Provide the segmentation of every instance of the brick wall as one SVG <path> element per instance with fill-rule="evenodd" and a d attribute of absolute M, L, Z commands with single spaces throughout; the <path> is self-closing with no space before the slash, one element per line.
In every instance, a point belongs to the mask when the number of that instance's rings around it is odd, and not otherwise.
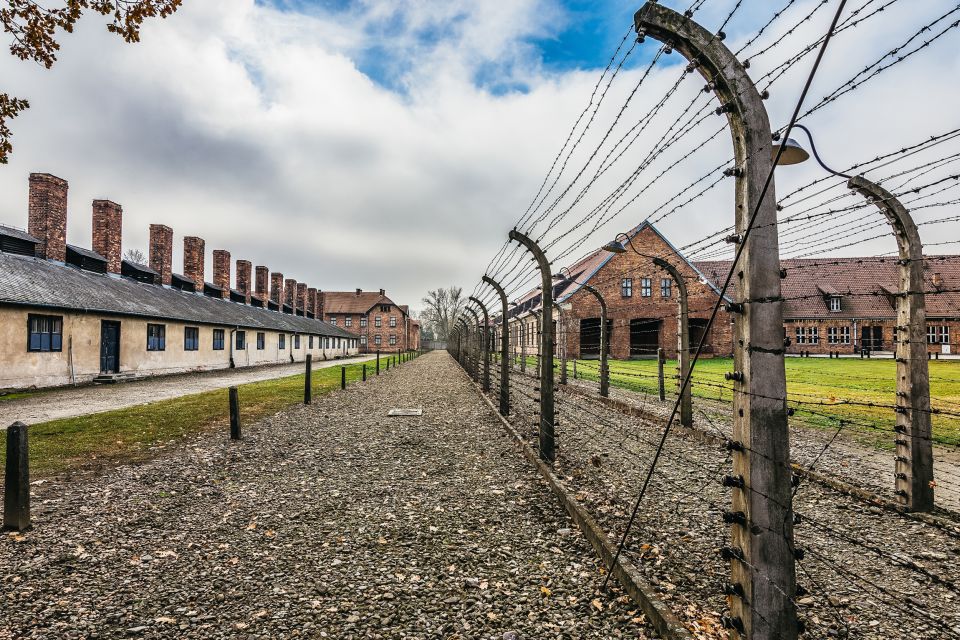
<path fill-rule="evenodd" d="M 270 275 L 271 286 L 270 295 L 270 300 L 277 304 L 282 304 L 284 293 L 284 274 L 277 272 L 275 272 Z"/>
<path fill-rule="evenodd" d="M 31 173 L 29 179 L 28 232 L 40 241 L 37 247 L 37 257 L 64 262 L 66 257 L 66 234 L 68 182 L 53 175 L 41 173 Z"/>
<path fill-rule="evenodd" d="M 262 301 L 266 301 L 269 296 L 269 292 L 268 288 L 269 282 L 269 270 L 266 266 L 258 265 L 255 269 L 255 296 Z"/>
<path fill-rule="evenodd" d="M 161 283 L 168 286 L 171 282 L 172 268 L 173 236 L 173 230 L 166 225 L 150 224 L 149 254 L 149 267 L 161 274 Z"/>
<path fill-rule="evenodd" d="M 197 292 L 198 291 L 202 293 L 205 281 L 205 243 L 203 239 L 198 237 L 188 236 L 184 238 L 183 275 L 195 282 Z"/>
<path fill-rule="evenodd" d="M 292 307 L 294 312 L 296 311 L 296 287 L 297 283 L 295 279 L 286 279 L 284 285 L 284 304 Z"/>
<path fill-rule="evenodd" d="M 222 297 L 229 298 L 230 286 L 231 255 L 229 251 L 219 249 L 213 250 L 213 284 L 222 289 Z"/>
<path fill-rule="evenodd" d="M 251 294 L 252 262 L 245 260 L 236 260 L 236 286 L 237 290 L 245 295 L 245 303 L 250 304 Z"/>
<path fill-rule="evenodd" d="M 122 208 L 119 204 L 106 200 L 94 200 L 92 204 L 92 249 L 107 259 L 107 272 L 116 273 L 121 273 L 122 247 Z"/>
<path fill-rule="evenodd" d="M 299 313 L 306 314 L 307 291 L 308 287 L 305 283 L 297 283 L 296 288 L 296 305 L 295 312 Z"/>

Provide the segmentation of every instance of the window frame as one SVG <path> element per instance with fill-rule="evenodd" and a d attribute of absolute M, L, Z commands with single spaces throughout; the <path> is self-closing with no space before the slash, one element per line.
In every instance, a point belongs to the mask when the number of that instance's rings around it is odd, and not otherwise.
<path fill-rule="evenodd" d="M 621 278 L 621 298 L 633 298 L 633 278 Z"/>
<path fill-rule="evenodd" d="M 212 333 L 212 350 L 217 351 L 224 350 L 225 346 L 225 329 L 214 329 Z"/>
<path fill-rule="evenodd" d="M 165 351 L 165 336 L 166 324 L 147 323 L 147 351 Z"/>
<path fill-rule="evenodd" d="M 397 320 L 396 316 L 392 315 L 390 316 L 389 317 L 389 327 L 392 328 L 396 328 L 397 326 Z"/>
<path fill-rule="evenodd" d="M 662 299 L 663 298 L 668 299 L 672 297 L 672 286 L 673 282 L 671 278 L 661 278 L 660 289 Z"/>
<path fill-rule="evenodd" d="M 257 332 L 256 342 L 256 346 L 257 350 L 265 350 L 265 332 Z"/>
<path fill-rule="evenodd" d="M 797 326 L 795 329 L 795 344 L 806 344 L 806 334 L 805 327 L 801 326 Z"/>
<path fill-rule="evenodd" d="M 837 313 L 842 311 L 842 304 L 840 296 L 829 296 L 828 306 L 830 313 Z"/>
<path fill-rule="evenodd" d="M 641 297 L 652 297 L 652 278 L 641 278 Z"/>
<path fill-rule="evenodd" d="M 27 351 L 37 353 L 55 353 L 62 352 L 63 316 L 59 316 L 43 314 L 28 314 L 27 329 Z M 38 321 L 42 320 L 49 323 L 49 329 L 46 331 L 40 331 L 34 332 L 32 327 L 34 319 Z M 33 348 L 33 335 L 44 336 L 49 336 L 48 341 L 48 348 L 43 348 L 43 337 L 40 338 L 40 344 L 37 348 Z M 54 331 L 54 325 L 59 324 L 59 331 Z M 55 342 L 57 345 L 55 349 Z"/>
<path fill-rule="evenodd" d="M 300 338 L 301 338 L 300 334 L 294 334 L 293 337 L 293 349 L 298 351 L 301 347 L 301 342 Z"/>
<path fill-rule="evenodd" d="M 365 315 L 360 317 L 360 327 L 362 328 L 366 328 L 368 323 L 367 315 L 366 317 Z"/>
<path fill-rule="evenodd" d="M 344 319 L 344 327 L 352 327 L 352 316 L 345 316 Z"/>
<path fill-rule="evenodd" d="M 246 331 L 242 330 L 237 330 L 235 334 L 234 340 L 235 350 L 240 351 L 246 351 Z"/>
<path fill-rule="evenodd" d="M 278 333 L 278 350 L 286 350 L 286 333 Z"/>
<path fill-rule="evenodd" d="M 393 334 L 392 333 L 389 337 L 389 345 L 394 346 L 397 344 L 397 336 Z"/>
<path fill-rule="evenodd" d="M 184 329 L 184 351 L 198 351 L 200 339 L 199 332 L 199 327 L 185 326 Z M 190 336 L 190 332 L 193 332 L 192 340 Z"/>
<path fill-rule="evenodd" d="M 382 345 L 382 338 L 381 334 L 375 334 L 374 339 L 374 343 L 377 347 Z"/>

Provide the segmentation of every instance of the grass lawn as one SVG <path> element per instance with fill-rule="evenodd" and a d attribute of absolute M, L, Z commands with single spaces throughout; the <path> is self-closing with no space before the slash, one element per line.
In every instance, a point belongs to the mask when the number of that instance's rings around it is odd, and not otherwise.
<path fill-rule="evenodd" d="M 229 417 L 228 390 L 225 388 L 128 408 L 31 425 L 29 431 L 31 477 L 41 477 L 72 469 L 114 464 L 147 458 L 150 447 L 206 431 L 220 431 L 225 438 L 229 437 Z M 241 424 L 245 426 L 303 400 L 304 374 L 240 385 Z M 335 366 L 312 371 L 313 398 L 341 387 L 341 367 Z M 360 381 L 362 377 L 362 365 L 366 364 L 369 377 L 374 375 L 376 361 L 346 366 L 348 385 Z M 5 461 L 5 446 L 0 448 L 0 461 Z M 386 365 L 382 358 L 382 372 Z"/>
<path fill-rule="evenodd" d="M 789 406 L 796 408 L 794 418 L 817 427 L 838 427 L 838 418 L 854 421 L 853 429 L 882 444 L 886 444 L 895 423 L 894 411 L 890 406 L 896 402 L 896 363 L 891 359 L 868 359 L 786 358 L 786 371 Z M 932 408 L 960 415 L 960 361 L 953 360 L 929 361 Z M 693 396 L 725 401 L 732 401 L 731 383 L 724 380 L 724 373 L 734 369 L 729 357 L 699 360 L 694 372 L 692 392 Z M 610 361 L 610 377 L 611 385 L 649 394 L 657 394 L 657 364 L 655 360 Z M 960 417 L 934 414 L 932 420 L 935 441 L 960 445 Z M 596 381 L 598 376 L 598 360 L 578 361 L 578 377 Z M 675 392 L 676 361 L 667 361 L 665 365 L 666 387 L 668 394 Z M 871 429 L 859 423 L 875 424 L 878 429 Z M 885 405 L 870 407 L 863 404 Z"/>

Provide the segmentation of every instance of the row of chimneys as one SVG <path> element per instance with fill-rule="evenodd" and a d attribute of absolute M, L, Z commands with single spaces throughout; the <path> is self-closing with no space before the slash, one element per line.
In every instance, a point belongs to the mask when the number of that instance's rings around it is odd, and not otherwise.
<path fill-rule="evenodd" d="M 36 256 L 60 262 L 66 262 L 67 181 L 49 174 L 32 173 L 29 179 L 30 190 L 29 197 L 28 232 L 39 240 Z M 266 304 L 270 282 L 269 300 L 279 305 L 287 304 L 296 312 L 312 313 L 316 318 L 322 318 L 324 294 L 316 289 L 292 279 L 285 280 L 282 273 L 270 273 L 266 266 L 256 266 L 255 289 L 251 291 L 252 262 L 245 260 L 236 260 L 236 290 L 245 296 L 247 305 L 254 296 Z M 122 206 L 108 200 L 93 200 L 92 249 L 106 259 L 108 273 L 121 274 L 122 252 L 121 246 Z M 172 281 L 173 230 L 166 225 L 150 224 L 148 266 L 160 274 L 162 284 L 170 285 Z M 183 275 L 194 282 L 197 291 L 203 292 L 204 277 L 205 241 L 200 237 L 186 236 L 184 240 Z M 213 251 L 213 284 L 220 289 L 222 298 L 230 297 L 231 257 L 229 251 L 218 249 Z"/>

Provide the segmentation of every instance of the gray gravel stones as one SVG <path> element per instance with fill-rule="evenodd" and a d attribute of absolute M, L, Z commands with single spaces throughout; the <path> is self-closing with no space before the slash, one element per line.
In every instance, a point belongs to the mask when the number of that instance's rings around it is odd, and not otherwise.
<path fill-rule="evenodd" d="M 223 436 L 205 436 L 164 451 L 161 458 L 138 466 L 124 466 L 87 480 L 53 480 L 34 487 L 34 531 L 0 538 L 0 561 L 3 596 L 0 638 L 477 638 L 490 639 L 645 638 L 651 635 L 636 607 L 620 593 L 596 594 L 603 574 L 594 553 L 450 358 L 441 353 L 424 356 L 363 384 L 315 399 L 313 406 L 292 408 L 245 430 L 246 440 L 232 444 Z M 386 418 L 390 407 L 424 407 L 423 417 Z"/>

